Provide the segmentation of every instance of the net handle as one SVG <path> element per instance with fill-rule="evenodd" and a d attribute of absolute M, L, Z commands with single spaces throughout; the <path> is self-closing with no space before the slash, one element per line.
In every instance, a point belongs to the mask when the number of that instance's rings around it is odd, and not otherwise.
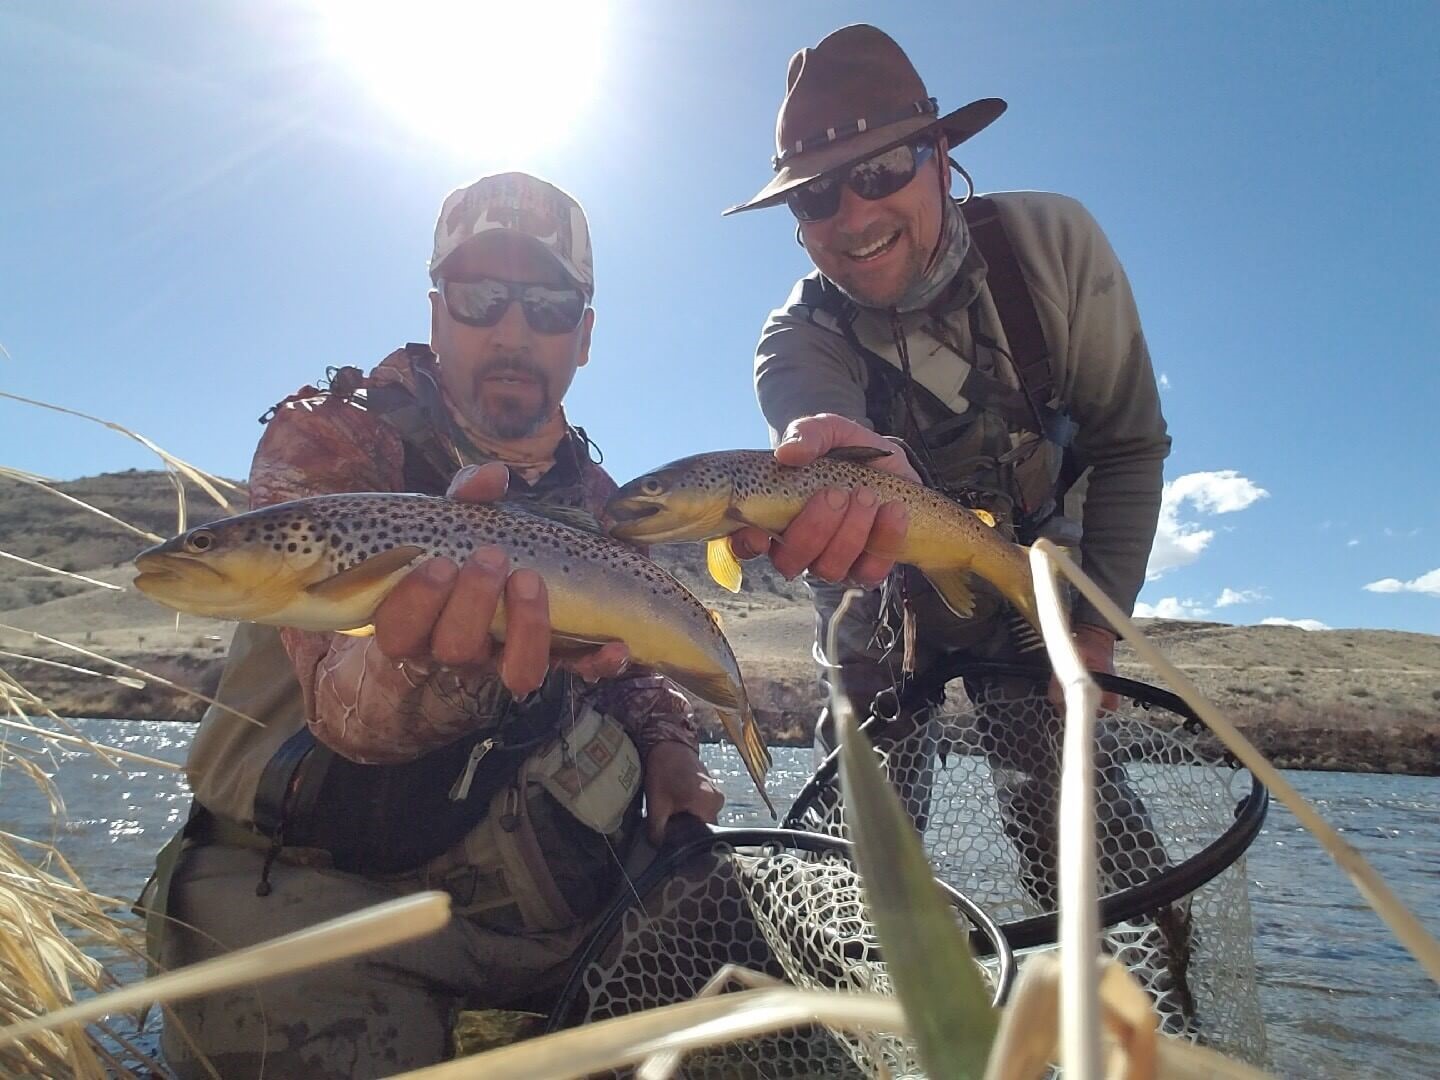
<path fill-rule="evenodd" d="M 1100 898 L 1100 925 L 1106 928 L 1160 909 L 1206 885 L 1243 856 L 1262 829 L 1269 807 L 1269 791 L 1253 773 L 1251 791 L 1236 807 L 1234 821 L 1219 837 L 1194 855 L 1146 882 Z M 949 682 L 968 676 L 1030 678 L 1043 686 L 1052 674 L 1048 666 L 974 661 L 958 656 L 940 662 L 929 671 L 913 679 L 900 696 L 900 712 L 934 699 Z M 1112 691 L 1141 705 L 1157 705 L 1184 717 L 1188 725 L 1204 726 L 1203 722 L 1179 696 L 1149 684 L 1104 673 L 1091 673 L 1101 690 Z M 1053 945 L 1058 941 L 1058 916 L 1055 911 L 1000 925 L 1000 932 L 1013 950 Z M 803 816 L 823 790 L 833 787 L 841 752 L 834 750 L 801 789 L 781 825 L 786 829 L 801 829 Z M 872 737 L 883 734 L 889 720 L 872 714 L 861 726 Z"/>

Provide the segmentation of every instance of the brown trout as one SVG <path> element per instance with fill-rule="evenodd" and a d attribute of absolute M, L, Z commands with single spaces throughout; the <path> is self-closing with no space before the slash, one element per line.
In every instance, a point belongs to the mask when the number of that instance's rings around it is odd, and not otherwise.
<path fill-rule="evenodd" d="M 468 504 L 437 497 L 407 494 L 364 493 L 319 496 L 275 505 L 194 528 L 136 556 L 136 587 L 158 602 L 189 614 L 322 631 L 353 631 L 369 625 L 380 602 L 421 557 L 445 556 L 460 564 L 477 546 L 498 545 L 510 555 L 511 567 L 536 570 L 546 581 L 554 649 L 625 641 L 634 662 L 660 672 L 715 709 L 761 793 L 771 760 L 750 708 L 738 663 L 712 613 L 669 573 L 635 551 L 605 537 L 511 505 Z M 505 639 L 503 599 L 490 628 L 497 640 Z"/>
<path fill-rule="evenodd" d="M 707 564 L 716 582 L 734 592 L 740 588 L 741 571 L 725 537 L 748 524 L 774 535 L 782 533 L 812 495 L 830 486 L 847 491 L 863 484 L 876 491 L 881 501 L 901 501 L 909 511 L 908 533 L 897 561 L 916 567 L 930 581 L 949 608 L 959 617 L 970 617 L 976 604 L 969 577 L 973 574 L 992 584 L 1039 631 L 1039 621 L 1026 549 L 1001 537 L 980 515 L 927 488 L 865 464 L 889 452 L 867 447 L 844 447 L 804 467 L 782 466 L 769 451 L 723 451 L 686 457 L 626 483 L 608 503 L 607 513 L 619 523 L 610 532 L 621 539 L 644 543 L 707 541 Z"/>

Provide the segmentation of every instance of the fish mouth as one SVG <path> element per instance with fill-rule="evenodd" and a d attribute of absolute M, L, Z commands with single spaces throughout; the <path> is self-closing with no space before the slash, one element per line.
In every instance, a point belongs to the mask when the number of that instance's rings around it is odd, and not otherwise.
<path fill-rule="evenodd" d="M 662 508 L 659 504 L 640 502 L 620 501 L 610 505 L 607 509 L 609 515 L 618 522 L 626 523 L 639 521 L 653 516 L 661 512 Z"/>
<path fill-rule="evenodd" d="M 134 565 L 140 572 L 133 582 L 136 588 L 148 595 L 159 596 L 171 591 L 175 586 L 202 587 L 215 585 L 224 580 L 224 576 L 212 568 L 194 560 L 178 557 L 170 553 L 146 551 L 135 558 Z"/>

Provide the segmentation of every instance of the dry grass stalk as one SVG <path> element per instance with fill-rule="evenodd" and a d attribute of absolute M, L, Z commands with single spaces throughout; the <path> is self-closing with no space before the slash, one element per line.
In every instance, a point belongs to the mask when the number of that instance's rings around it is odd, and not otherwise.
<path fill-rule="evenodd" d="M 394 1080 L 478 1080 L 497 1076 L 526 1077 L 535 1080 L 568 1080 L 638 1062 L 657 1054 L 697 1049 L 813 1023 L 855 1033 L 874 1031 L 904 1033 L 907 1029 L 904 1015 L 897 1000 L 877 995 L 777 988 L 742 991 L 658 1008 L 598 1022 L 454 1061 L 402 1074 Z"/>
<path fill-rule="evenodd" d="M 1100 1003 L 1096 959 L 1100 952 L 1097 865 L 1095 854 L 1094 728 L 1099 704 L 1099 691 L 1076 650 L 1067 613 L 1061 599 L 1054 567 L 1043 548 L 1031 548 L 1030 565 L 1046 649 L 1064 694 L 1065 710 L 1059 816 L 1059 880 L 1062 1023 L 1062 1061 L 1068 1078 L 1094 1080 L 1101 1076 Z"/>
<path fill-rule="evenodd" d="M 118 676 L 37 656 L 4 650 L 0 650 L 0 655 L 36 664 L 65 670 L 115 682 L 130 688 L 144 690 L 147 684 L 143 680 L 127 676 Z"/>
<path fill-rule="evenodd" d="M 0 477 L 38 488 L 60 499 L 107 520 L 153 543 L 162 542 L 165 538 L 127 522 L 82 500 L 61 491 L 42 480 L 34 479 L 27 474 L 0 466 Z M 0 391 L 0 396 L 6 396 Z"/>
<path fill-rule="evenodd" d="M 157 1002 L 173 1002 L 320 967 L 339 960 L 395 945 L 435 932 L 449 922 L 450 900 L 448 893 L 428 891 L 390 901 L 258 945 L 167 973 L 0 1029 L 0 1051 L 26 1040 L 50 1036 L 56 1028 L 83 1023 L 130 1009 L 143 1008 Z"/>
<path fill-rule="evenodd" d="M 159 456 L 169 468 L 181 473 L 207 493 L 222 509 L 231 510 L 230 504 L 217 487 L 224 486 L 237 493 L 241 490 L 239 486 L 229 481 L 201 470 L 165 450 L 146 437 L 119 424 L 71 409 L 1 391 L 0 397 L 87 420 L 115 431 L 139 443 Z"/>
<path fill-rule="evenodd" d="M 112 767 L 118 767 L 118 762 L 110 754 L 107 748 L 86 738 L 65 719 L 48 708 L 43 701 L 4 669 L 0 667 L 0 699 L 14 717 L 32 727 L 31 713 L 36 712 L 57 724 L 72 736 L 83 741 L 90 750 Z"/>
<path fill-rule="evenodd" d="M 259 720 L 218 700 L 156 674 L 106 656 L 78 645 L 31 630 L 0 622 L 0 630 L 7 630 L 16 633 L 30 635 L 33 639 L 67 649 L 81 655 L 131 673 L 222 709 L 256 726 L 263 726 Z"/>
<path fill-rule="evenodd" d="M 1206 700 L 1191 680 L 1165 658 L 1143 633 L 1076 564 L 1050 542 L 1041 540 L 1036 545 L 1100 612 L 1110 624 L 1198 715 L 1231 753 L 1267 787 L 1319 841 L 1350 878 L 1365 899 L 1436 982 L 1440 984 L 1440 942 L 1436 941 L 1357 850 L 1342 838 L 1227 717 Z"/>
<path fill-rule="evenodd" d="M 124 587 L 92 578 L 37 562 L 0 550 L 0 558 L 6 558 L 49 573 L 81 581 L 100 588 L 122 592 L 126 591 Z"/>
<path fill-rule="evenodd" d="M 136 920 L 113 916 L 107 908 L 121 909 L 120 901 L 92 893 L 54 846 L 0 831 L 0 989 L 0 1019 L 12 1025 L 59 1011 L 72 1004 L 77 988 L 99 994 L 119 984 L 99 956 L 142 958 Z M 160 1068 L 114 1028 L 102 1025 L 91 1030 L 75 1027 L 62 1032 L 50 1032 L 25 1043 L 0 1046 L 0 1075 L 32 1075 L 78 1077 L 132 1076 L 110 1047 L 117 1047 L 134 1061 Z M 43 771 L 5 744 L 0 749 L 0 769 L 19 769 L 47 795 L 53 814 L 62 811 L 61 798 Z"/>

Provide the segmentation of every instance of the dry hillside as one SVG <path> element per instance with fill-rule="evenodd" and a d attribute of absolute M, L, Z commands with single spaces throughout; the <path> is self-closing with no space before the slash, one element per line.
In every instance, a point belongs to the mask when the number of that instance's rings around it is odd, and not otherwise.
<path fill-rule="evenodd" d="M 1312 633 L 1293 628 L 1154 621 L 1147 627 L 1168 654 L 1284 765 L 1440 774 L 1440 637 L 1389 631 L 1341 630 Z M 6 623 L 66 639 L 197 689 L 214 689 L 231 626 L 170 613 L 135 593 L 103 590 L 0 559 L 0 606 Z M 746 565 L 746 590 L 734 597 L 709 582 L 699 545 L 658 548 L 654 556 L 718 611 L 744 669 L 758 716 L 776 742 L 802 740 L 819 704 L 809 651 L 813 620 L 802 588 L 777 577 L 764 559 Z M 124 586 L 132 576 L 127 563 L 146 541 L 47 492 L 0 479 L 0 550 Z M 195 718 L 195 701 L 152 685 L 143 691 L 5 656 L 0 664 L 68 715 Z M 175 492 L 162 473 L 130 471 L 65 482 L 58 489 L 163 536 L 175 531 Z M 94 667 L 100 664 L 1 630 L 0 649 Z M 190 488 L 189 513 L 192 524 L 221 514 L 207 497 Z M 1120 673 L 1144 680 L 1147 674 L 1121 653 Z"/>

